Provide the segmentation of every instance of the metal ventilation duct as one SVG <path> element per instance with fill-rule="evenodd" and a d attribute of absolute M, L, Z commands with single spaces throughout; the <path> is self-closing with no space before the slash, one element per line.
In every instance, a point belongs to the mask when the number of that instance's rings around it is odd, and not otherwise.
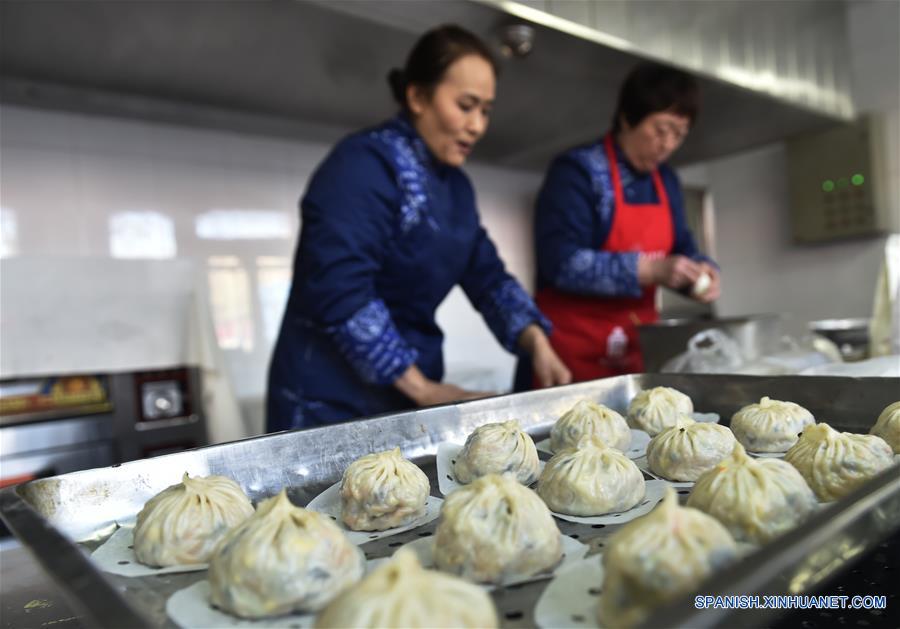
<path fill-rule="evenodd" d="M 511 25 L 526 23 L 534 30 L 529 54 L 504 60 L 492 125 L 475 158 L 513 167 L 544 169 L 554 154 L 569 146 L 597 138 L 607 128 L 620 82 L 637 60 L 654 56 L 697 71 L 705 104 L 698 125 L 678 155 L 682 163 L 708 159 L 833 124 L 852 115 L 845 70 L 846 44 L 843 3 L 824 1 L 757 2 L 534 2 L 526 4 L 484 0 L 411 1 L 407 0 L 321 1 L 277 0 L 233 0 L 229 2 L 197 2 L 189 0 L 147 0 L 139 2 L 5 0 L 0 5 L 0 98 L 5 103 L 132 117 L 257 133 L 331 141 L 350 130 L 377 122 L 394 111 L 384 77 L 390 68 L 401 64 L 418 34 L 433 25 L 458 22 L 499 46 L 498 34 Z"/>
<path fill-rule="evenodd" d="M 669 63 L 832 116 L 850 120 L 854 113 L 851 91 L 848 33 L 845 2 L 841 0 L 804 0 L 752 2 L 735 0 L 694 0 L 681 2 L 668 0 L 525 0 L 519 3 L 500 0 L 477 0 L 525 20 L 541 24 L 602 45 Z"/>

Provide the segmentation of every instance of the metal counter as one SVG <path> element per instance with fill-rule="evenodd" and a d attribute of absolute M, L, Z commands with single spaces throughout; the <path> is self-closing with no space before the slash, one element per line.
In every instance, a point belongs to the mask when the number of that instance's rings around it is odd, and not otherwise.
<path fill-rule="evenodd" d="M 427 472 L 437 496 L 434 459 L 438 444 L 448 440 L 461 442 L 477 425 L 515 417 L 536 438 L 544 438 L 557 416 L 586 396 L 623 412 L 636 392 L 654 386 L 672 386 L 691 396 L 698 411 L 720 413 L 724 424 L 737 409 L 764 396 L 797 402 L 838 429 L 866 433 L 884 407 L 900 398 L 900 379 L 645 374 L 628 376 L 383 416 L 314 430 L 286 432 L 109 467 L 73 473 L 32 482 L 0 492 L 0 515 L 69 597 L 71 605 L 100 627 L 172 626 L 165 614 L 165 601 L 172 593 L 206 577 L 204 572 L 135 578 L 119 577 L 99 572 L 84 553 L 111 535 L 117 524 L 133 520 L 145 501 L 189 472 L 193 475 L 223 474 L 235 478 L 255 502 L 288 486 L 292 501 L 302 505 L 339 478 L 347 465 L 359 456 L 397 446 Z M 895 466 L 850 496 L 824 509 L 819 516 L 722 573 L 697 591 L 705 593 L 793 593 L 809 591 L 900 527 L 900 474 Z M 692 596 L 679 599 L 651 619 L 652 626 L 734 626 L 747 623 L 748 615 L 724 610 L 694 610 Z M 533 607 L 548 581 L 497 589 L 492 593 L 505 627 L 533 626 Z M 590 553 L 601 552 L 605 541 L 619 526 L 584 525 L 558 521 L 560 531 L 590 545 Z M 398 545 L 433 532 L 435 522 L 402 534 L 370 542 L 362 547 L 369 559 L 389 555 Z M 762 616 L 751 615 L 756 625 Z"/>

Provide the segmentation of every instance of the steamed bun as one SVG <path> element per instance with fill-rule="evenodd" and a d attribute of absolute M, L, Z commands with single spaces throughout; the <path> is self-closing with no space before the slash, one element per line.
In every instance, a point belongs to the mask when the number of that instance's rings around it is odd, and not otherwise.
<path fill-rule="evenodd" d="M 509 474 L 502 476 L 491 474 L 478 479 L 469 485 L 455 490 L 447 496 L 442 506 L 440 520 L 434 539 L 434 561 L 439 569 L 478 582 L 501 582 L 507 576 L 530 576 L 554 567 L 561 559 L 560 532 L 548 508 L 535 492 L 519 483 Z"/>
<path fill-rule="evenodd" d="M 342 520 L 350 529 L 360 531 L 384 530 L 408 524 L 424 514 L 426 501 L 430 493 L 430 484 L 424 472 L 411 462 L 403 458 L 399 448 L 387 451 L 363 456 L 352 463 L 344 472 L 340 487 Z"/>
<path fill-rule="evenodd" d="M 185 473 L 181 483 L 169 487 L 150 499 L 139 513 L 134 531 L 134 554 L 141 563 L 155 567 L 207 563 L 216 545 L 229 529 L 246 520 L 254 511 L 252 504 L 237 483 L 223 476 L 212 476 L 191 478 Z"/>
<path fill-rule="evenodd" d="M 400 549 L 388 562 L 378 567 L 357 584 L 332 601 L 315 620 L 316 629 L 341 629 L 352 627 L 360 629 L 449 627 L 491 629 L 499 626 L 496 609 L 491 598 L 484 589 L 454 576 L 432 570 L 426 570 L 420 564 L 414 552 L 408 549 Z"/>
<path fill-rule="evenodd" d="M 639 392 L 632 400 L 629 406 L 627 416 L 629 425 L 634 428 L 641 429 L 654 436 L 666 428 L 673 426 L 677 417 L 681 415 L 690 415 L 694 410 L 692 401 L 688 396 L 675 389 L 667 387 L 657 387 Z"/>
<path fill-rule="evenodd" d="M 566 448 L 557 452 L 546 465 L 538 482 L 537 493 L 554 512 L 579 516 L 593 516 L 626 511 L 637 505 L 645 497 L 645 484 L 643 475 L 635 463 L 623 454 L 607 445 L 597 436 L 589 434 L 582 437 L 576 446 Z"/>
<path fill-rule="evenodd" d="M 485 424 L 477 428 L 468 437 L 454 464 L 454 471 L 456 478 L 460 483 L 467 484 L 486 474 L 495 474 L 512 473 L 521 484 L 529 485 L 537 479 L 539 472 L 539 460 L 535 444 L 530 436 L 522 430 L 517 421 L 511 421 Z"/>
<path fill-rule="evenodd" d="M 594 435 L 598 437 L 611 447 L 623 451 L 628 448 L 631 441 L 631 432 L 625 420 L 620 414 L 605 406 L 589 400 L 581 400 L 563 415 L 559 419 L 552 427 L 550 435 L 551 441 L 550 448 L 555 453 L 565 448 L 575 446 L 584 435 Z"/>
<path fill-rule="evenodd" d="M 875 424 L 871 429 L 870 434 L 880 437 L 890 446 L 895 454 L 900 454 L 900 401 L 891 404 L 885 408 L 879 416 Z"/>
<path fill-rule="evenodd" d="M 763 545 L 798 525 L 817 508 L 816 497 L 798 471 L 787 462 L 774 458 L 754 459 L 747 455 L 740 443 L 734 445 L 733 453 L 699 478 L 687 502 L 687 506 L 696 508 L 714 517 L 728 529 L 736 541 Z"/>
<path fill-rule="evenodd" d="M 730 427 L 738 441 L 748 450 L 752 452 L 776 453 L 785 452 L 797 441 L 799 435 L 806 427 L 815 423 L 813 415 L 805 408 L 792 402 L 785 402 L 763 397 L 759 403 L 745 406 L 736 412 L 731 419 Z"/>
<path fill-rule="evenodd" d="M 674 489 L 668 488 L 663 501 L 649 514 L 630 522 L 609 538 L 603 558 L 604 580 L 598 608 L 598 618 L 602 627 L 629 627 L 639 624 L 658 606 L 694 589 L 709 575 L 732 562 L 737 556 L 736 544 L 724 526 L 710 516 L 695 509 L 680 506 Z"/>
<path fill-rule="evenodd" d="M 294 506 L 283 489 L 280 494 L 261 503 L 253 516 L 227 534 L 216 550 L 209 567 L 210 596 L 212 605 L 241 618 L 261 618 L 297 612 L 317 611 L 362 577 L 365 561 L 361 550 L 351 542 L 328 516 Z"/>
<path fill-rule="evenodd" d="M 787 453 L 784 460 L 798 469 L 820 501 L 826 502 L 836 500 L 848 494 L 893 464 L 893 453 L 890 446 L 881 438 L 873 435 L 861 435 L 836 431 L 824 422 L 805 429 L 798 441 Z"/>
<path fill-rule="evenodd" d="M 663 478 L 674 481 L 695 481 L 703 473 L 712 468 L 731 453 L 736 442 L 735 437 L 729 429 L 718 424 L 696 422 L 688 416 L 682 415 L 676 419 L 675 424 L 652 438 L 647 446 L 647 459 L 650 470 L 655 474 Z"/>

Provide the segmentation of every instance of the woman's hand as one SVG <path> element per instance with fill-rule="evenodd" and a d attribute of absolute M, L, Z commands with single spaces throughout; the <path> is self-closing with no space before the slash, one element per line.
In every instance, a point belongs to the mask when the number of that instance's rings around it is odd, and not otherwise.
<path fill-rule="evenodd" d="M 532 324 L 523 331 L 519 338 L 519 345 L 531 355 L 533 372 L 541 387 L 546 387 L 572 383 L 572 374 L 559 358 L 551 346 L 547 337 L 539 326 Z"/>
<path fill-rule="evenodd" d="M 412 400 L 419 406 L 428 406 L 477 399 L 494 395 L 494 392 L 469 391 L 452 384 L 436 382 L 427 378 L 416 365 L 411 365 L 394 383 L 395 387 Z"/>
<path fill-rule="evenodd" d="M 705 273 L 709 278 L 709 284 L 705 291 L 700 292 L 696 292 L 692 290 L 691 295 L 692 298 L 702 303 L 711 303 L 720 297 L 721 289 L 720 275 L 718 269 L 711 265 L 705 262 L 700 262 L 701 275 Z"/>
<path fill-rule="evenodd" d="M 701 264 L 681 255 L 672 255 L 664 258 L 654 259 L 640 255 L 638 262 L 638 280 L 641 285 L 649 285 L 658 284 L 674 290 L 678 290 L 694 284 L 701 275 Z"/>

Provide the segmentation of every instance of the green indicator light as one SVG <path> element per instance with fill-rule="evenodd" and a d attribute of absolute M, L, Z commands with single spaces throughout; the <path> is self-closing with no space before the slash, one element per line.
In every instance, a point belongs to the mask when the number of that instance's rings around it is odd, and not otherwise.
<path fill-rule="evenodd" d="M 847 179 L 842 177 L 843 178 L 838 179 L 837 184 L 839 188 L 846 188 L 848 185 L 848 181 Z"/>
<path fill-rule="evenodd" d="M 860 186 L 864 184 L 865 180 L 864 176 L 858 173 L 851 176 L 851 181 L 854 186 Z"/>
<path fill-rule="evenodd" d="M 822 190 L 825 192 L 830 192 L 834 190 L 835 186 L 834 182 L 833 181 L 829 179 L 830 180 L 825 180 L 822 184 Z"/>

